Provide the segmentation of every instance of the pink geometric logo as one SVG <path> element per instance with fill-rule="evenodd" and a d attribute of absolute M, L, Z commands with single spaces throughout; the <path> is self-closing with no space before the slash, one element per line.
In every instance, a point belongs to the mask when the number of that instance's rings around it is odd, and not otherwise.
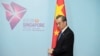
<path fill-rule="evenodd" d="M 12 31 L 18 23 L 22 18 L 26 12 L 26 9 L 23 7 L 13 2 L 10 3 L 12 4 L 2 3 L 2 4 L 4 7 L 6 11 L 5 10 L 6 16 L 6 18 L 10 24 Z"/>

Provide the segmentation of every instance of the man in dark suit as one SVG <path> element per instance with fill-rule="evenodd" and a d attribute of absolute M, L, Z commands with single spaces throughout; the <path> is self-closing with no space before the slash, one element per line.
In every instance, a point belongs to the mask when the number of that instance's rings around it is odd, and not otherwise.
<path fill-rule="evenodd" d="M 73 47 L 74 39 L 74 35 L 72 31 L 68 26 L 67 24 L 67 20 L 65 16 L 59 15 L 56 17 L 56 22 L 59 29 L 61 30 L 57 41 L 56 47 L 53 49 L 52 48 L 48 50 L 48 53 L 54 56 L 73 56 Z"/>

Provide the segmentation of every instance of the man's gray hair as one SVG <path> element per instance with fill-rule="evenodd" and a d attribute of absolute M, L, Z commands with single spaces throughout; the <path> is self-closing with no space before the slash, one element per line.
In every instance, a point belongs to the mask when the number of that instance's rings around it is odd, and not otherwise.
<path fill-rule="evenodd" d="M 62 15 L 58 15 L 56 18 L 56 19 L 61 18 L 62 18 L 62 21 L 67 21 L 67 18 L 66 17 Z"/>

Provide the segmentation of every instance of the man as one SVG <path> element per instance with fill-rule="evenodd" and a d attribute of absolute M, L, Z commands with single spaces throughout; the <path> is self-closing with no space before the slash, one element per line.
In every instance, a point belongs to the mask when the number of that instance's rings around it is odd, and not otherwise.
<path fill-rule="evenodd" d="M 56 46 L 53 50 L 52 48 L 48 50 L 48 53 L 54 56 L 73 56 L 73 47 L 74 39 L 74 35 L 72 31 L 68 26 L 67 24 L 67 20 L 65 16 L 59 15 L 56 17 L 56 22 L 59 29 L 60 29 L 60 32 L 57 42 Z"/>

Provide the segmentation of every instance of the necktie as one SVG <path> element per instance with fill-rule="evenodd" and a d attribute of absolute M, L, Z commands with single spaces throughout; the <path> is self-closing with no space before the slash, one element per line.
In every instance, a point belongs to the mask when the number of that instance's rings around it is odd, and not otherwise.
<path fill-rule="evenodd" d="M 62 33 L 61 31 L 58 37 L 58 41 L 59 40 L 62 34 Z"/>

